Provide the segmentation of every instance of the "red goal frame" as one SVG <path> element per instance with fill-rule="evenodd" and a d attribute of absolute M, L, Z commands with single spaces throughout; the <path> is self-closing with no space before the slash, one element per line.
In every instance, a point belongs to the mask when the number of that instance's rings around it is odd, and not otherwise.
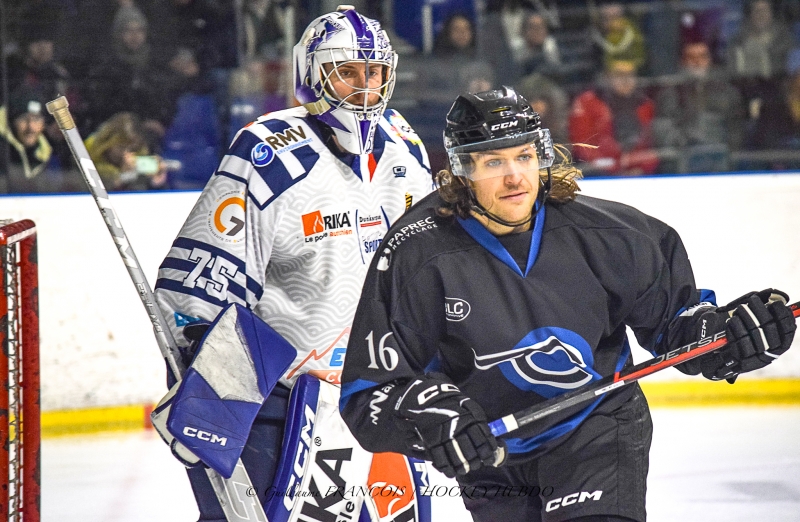
<path fill-rule="evenodd" d="M 3 521 L 40 522 L 41 484 L 41 428 L 40 405 L 38 270 L 37 236 L 35 223 L 29 219 L 15 222 L 0 222 L 0 346 L 3 352 L 0 356 L 0 515 Z"/>

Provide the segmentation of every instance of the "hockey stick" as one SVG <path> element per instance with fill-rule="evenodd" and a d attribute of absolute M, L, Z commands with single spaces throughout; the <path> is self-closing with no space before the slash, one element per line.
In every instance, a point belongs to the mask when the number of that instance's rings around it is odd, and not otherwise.
<path fill-rule="evenodd" d="M 490 429 L 495 436 L 500 436 L 514 431 L 521 427 L 575 405 L 590 401 L 607 392 L 634 382 L 646 376 L 695 358 L 720 348 L 727 343 L 725 330 L 711 337 L 686 345 L 634 366 L 623 373 L 616 373 L 603 378 L 591 385 L 564 394 L 537 405 L 503 417 L 489 423 Z M 800 317 L 800 302 L 788 305 L 795 318 Z"/>
<path fill-rule="evenodd" d="M 108 194 L 94 164 L 87 151 L 71 116 L 66 98 L 62 96 L 46 104 L 49 113 L 53 115 L 64 136 L 114 241 L 151 321 L 159 348 L 170 368 L 176 376 L 181 377 L 186 369 L 181 361 L 177 345 L 171 333 L 166 327 L 166 321 L 156 302 L 152 291 L 109 199 Z M 210 468 L 205 470 L 228 522 L 241 522 L 250 521 L 267 522 L 267 518 L 242 462 L 239 460 L 230 479 L 226 479 Z"/>

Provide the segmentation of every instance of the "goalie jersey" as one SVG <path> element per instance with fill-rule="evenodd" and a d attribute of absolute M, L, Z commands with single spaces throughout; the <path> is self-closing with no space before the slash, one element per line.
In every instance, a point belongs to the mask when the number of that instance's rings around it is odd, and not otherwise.
<path fill-rule="evenodd" d="M 403 217 L 387 235 L 367 277 L 353 325 L 343 377 L 340 406 L 342 415 L 363 447 L 371 452 L 394 451 L 424 458 L 410 445 L 419 438 L 393 413 L 394 399 L 387 394 L 418 375 L 430 372 L 443 372 L 468 396 L 482 405 L 490 421 L 542 402 L 622 370 L 632 362 L 625 326 L 630 326 L 642 346 L 654 353 L 668 351 L 681 330 L 695 319 L 685 311 L 702 301 L 713 301 L 713 293 L 696 289 L 688 258 L 678 234 L 667 225 L 628 206 L 579 195 L 575 201 L 563 204 L 547 203 L 537 216 L 530 232 L 497 238 L 473 218 L 440 217 L 435 211 L 442 201 L 433 193 Z M 578 405 L 525 426 L 507 438 L 511 464 L 541 455 L 590 415 L 613 412 L 633 395 L 636 384 L 611 392 L 587 405 Z"/>
<path fill-rule="evenodd" d="M 297 349 L 298 355 L 280 381 L 289 387 L 302 372 L 338 385 L 352 320 L 367 268 L 385 232 L 413 204 L 433 189 L 427 154 L 420 139 L 397 111 L 386 110 L 375 135 L 373 152 L 367 155 L 334 154 L 325 143 L 331 135 L 302 107 L 266 114 L 237 133 L 227 153 L 203 191 L 160 268 L 155 294 L 175 338 L 181 343 L 183 325 L 200 320 L 211 321 L 230 302 L 250 308 Z"/>

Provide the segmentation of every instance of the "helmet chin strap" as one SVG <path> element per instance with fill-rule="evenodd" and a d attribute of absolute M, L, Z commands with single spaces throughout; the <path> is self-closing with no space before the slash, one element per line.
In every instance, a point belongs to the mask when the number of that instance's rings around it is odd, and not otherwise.
<path fill-rule="evenodd" d="M 524 225 L 532 221 L 543 206 L 549 192 L 551 184 L 551 171 L 549 166 L 547 169 L 548 177 L 546 182 L 540 180 L 541 189 L 537 195 L 536 201 L 539 205 L 534 204 L 534 208 L 529 217 L 517 222 L 509 222 L 490 212 L 481 205 L 477 200 L 474 193 L 470 187 L 469 191 L 471 196 L 472 202 L 470 209 L 474 212 L 494 222 L 507 227 L 514 228 Z"/>

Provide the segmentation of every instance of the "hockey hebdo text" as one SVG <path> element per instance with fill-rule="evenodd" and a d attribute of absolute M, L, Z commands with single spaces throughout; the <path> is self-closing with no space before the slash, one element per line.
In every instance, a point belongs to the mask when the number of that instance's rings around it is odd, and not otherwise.
<path fill-rule="evenodd" d="M 550 486 L 542 488 L 538 486 L 497 486 L 432 485 L 420 487 L 418 492 L 421 496 L 440 497 L 465 497 L 469 498 L 506 497 L 516 497 L 537 496 L 548 497 L 554 493 L 554 488 Z M 376 486 L 368 487 L 363 486 L 344 488 L 331 485 L 326 491 L 318 490 L 301 490 L 297 488 L 284 490 L 278 488 L 270 487 L 265 491 L 266 499 L 269 500 L 274 497 L 302 497 L 327 498 L 331 496 L 339 496 L 343 500 L 351 499 L 368 496 L 377 497 L 401 497 L 406 494 L 406 487 L 384 486 L 380 487 Z M 248 496 L 255 496 L 254 488 L 249 488 L 247 492 Z"/>

